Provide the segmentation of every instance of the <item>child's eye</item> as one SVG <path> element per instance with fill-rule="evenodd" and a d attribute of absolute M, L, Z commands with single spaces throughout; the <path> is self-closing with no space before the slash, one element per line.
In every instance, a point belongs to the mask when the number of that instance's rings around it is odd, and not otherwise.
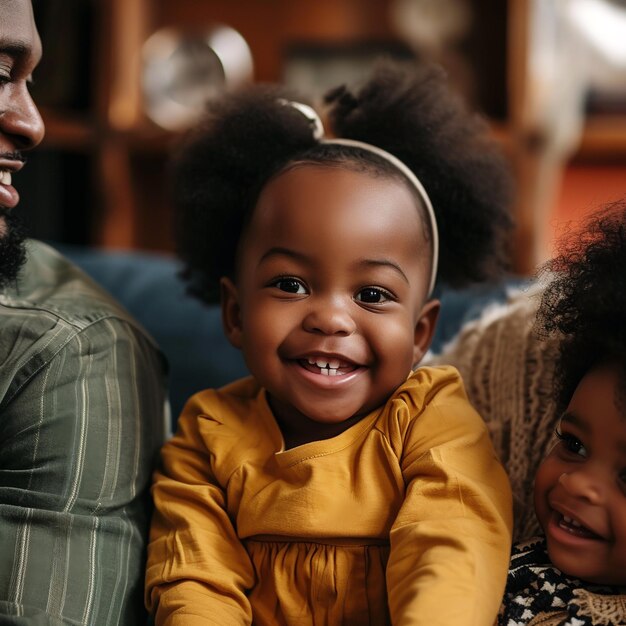
<path fill-rule="evenodd" d="M 355 299 L 356 301 L 371 304 L 377 304 L 389 301 L 393 298 L 390 293 L 382 289 L 375 287 L 367 287 L 362 289 L 356 294 Z"/>
<path fill-rule="evenodd" d="M 564 433 L 557 429 L 556 429 L 555 433 L 557 437 L 561 442 L 566 451 L 579 456 L 586 458 L 588 453 L 585 447 L 579 439 L 570 433 Z"/>
<path fill-rule="evenodd" d="M 292 294 L 298 294 L 298 295 L 307 293 L 306 289 L 303 283 L 299 280 L 295 278 L 287 277 L 278 279 L 272 283 L 272 287 L 273 286 L 284 292 Z"/>
<path fill-rule="evenodd" d="M 624 494 L 626 495 L 626 468 L 619 473 L 618 477 L 618 481 L 621 489 Z"/>

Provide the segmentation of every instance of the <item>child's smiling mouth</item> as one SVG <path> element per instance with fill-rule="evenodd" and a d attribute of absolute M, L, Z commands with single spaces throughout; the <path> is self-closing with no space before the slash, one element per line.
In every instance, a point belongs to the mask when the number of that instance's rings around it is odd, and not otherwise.
<path fill-rule="evenodd" d="M 575 519 L 565 515 L 560 515 L 560 518 L 558 522 L 559 527 L 569 533 L 576 536 L 591 539 L 601 539 L 603 538 L 583 525 Z"/>
<path fill-rule="evenodd" d="M 315 374 L 320 374 L 324 376 L 339 376 L 351 373 L 360 367 L 353 363 L 336 357 L 316 356 L 310 356 L 298 359 L 298 363 L 307 370 Z"/>
<path fill-rule="evenodd" d="M 553 509 L 548 528 L 546 532 L 558 541 L 563 541 L 568 542 L 568 538 L 574 541 L 580 540 L 585 541 L 606 541 L 606 538 L 588 526 L 585 522 L 568 511 Z"/>

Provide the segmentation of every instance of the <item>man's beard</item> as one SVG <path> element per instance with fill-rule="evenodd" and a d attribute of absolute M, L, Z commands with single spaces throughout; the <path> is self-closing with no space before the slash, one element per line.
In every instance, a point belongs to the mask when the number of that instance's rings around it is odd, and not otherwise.
<path fill-rule="evenodd" d="M 10 283 L 16 280 L 20 270 L 26 259 L 26 253 L 25 242 L 26 234 L 20 219 L 10 212 L 0 212 L 0 216 L 4 219 L 5 224 L 4 233 L 0 235 L 0 289 L 2 289 Z"/>

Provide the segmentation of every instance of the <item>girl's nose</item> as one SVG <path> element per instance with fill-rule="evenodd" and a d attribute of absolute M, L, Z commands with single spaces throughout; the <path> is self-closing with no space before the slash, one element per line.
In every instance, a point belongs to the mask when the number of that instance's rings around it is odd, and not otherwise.
<path fill-rule="evenodd" d="M 6 108 L 0 104 L 0 132 L 11 139 L 16 151 L 31 149 L 40 143 L 44 135 L 44 125 L 40 114 L 29 92 L 25 82 L 11 84 L 12 93 L 7 96 Z"/>
<path fill-rule="evenodd" d="M 572 496 L 585 499 L 592 504 L 600 504 L 603 500 L 604 489 L 602 480 L 586 467 L 574 471 L 561 474 L 559 478 L 559 482 L 566 491 Z"/>
<path fill-rule="evenodd" d="M 340 299 L 325 298 L 316 300 L 310 299 L 311 307 L 305 316 L 303 322 L 304 329 L 309 332 L 331 335 L 348 336 L 355 332 L 356 328 L 356 323 L 349 311 L 349 304 Z"/>

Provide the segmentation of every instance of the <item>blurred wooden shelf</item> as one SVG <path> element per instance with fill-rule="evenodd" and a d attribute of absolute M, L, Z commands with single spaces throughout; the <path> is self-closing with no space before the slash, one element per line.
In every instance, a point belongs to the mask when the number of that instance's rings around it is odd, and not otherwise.
<path fill-rule="evenodd" d="M 240 31 L 250 45 L 255 61 L 255 79 L 264 82 L 280 80 L 289 44 L 305 41 L 340 42 L 367 38 L 384 39 L 395 35 L 389 20 L 389 9 L 394 0 L 321 0 L 312 3 L 301 0 L 239 0 L 208 0 L 202 3 L 195 0 L 97 0 L 89 4 L 90 41 L 88 60 L 86 110 L 44 107 L 42 113 L 47 130 L 43 146 L 88 157 L 91 176 L 89 196 L 90 243 L 99 246 L 171 250 L 171 208 L 167 190 L 167 158 L 180 135 L 160 129 L 145 118 L 141 85 L 142 47 L 149 34 L 162 27 L 202 28 L 215 23 L 225 23 Z M 493 135 L 515 167 L 519 197 L 516 212 L 520 233 L 517 250 L 530 250 L 545 221 L 540 211 L 532 208 L 549 202 L 552 189 L 558 184 L 561 163 L 547 163 L 533 153 L 523 135 L 523 102 L 527 81 L 529 16 L 533 6 L 530 0 L 507 0 L 506 9 L 498 19 L 507 23 L 493 25 L 476 0 L 471 0 L 481 24 L 496 32 L 504 31 L 506 88 L 503 83 L 503 111 L 490 110 L 501 121 L 487 120 Z M 604 114 L 588 118 L 575 160 L 626 164 L 626 113 L 622 115 Z M 50 43 L 59 43 L 58 28 L 51 29 L 43 48 L 52 50 Z M 498 72 L 481 57 L 479 68 L 498 76 Z M 59 63 L 50 63 L 50 70 L 57 79 Z M 547 170 L 551 181 L 540 181 Z M 68 0 L 54 0 L 60 8 Z M 79 199 L 80 212 L 86 199 Z"/>
<path fill-rule="evenodd" d="M 576 155 L 577 159 L 601 160 L 612 161 L 617 160 L 626 161 L 626 114 L 620 115 L 595 115 L 587 118 L 581 139 L 581 143 Z"/>
<path fill-rule="evenodd" d="M 59 111 L 48 108 L 39 108 L 45 124 L 46 130 L 43 146 L 54 149 L 64 149 L 72 151 L 91 151 L 95 144 L 96 133 L 93 124 L 86 114 L 77 114 L 73 112 Z"/>

